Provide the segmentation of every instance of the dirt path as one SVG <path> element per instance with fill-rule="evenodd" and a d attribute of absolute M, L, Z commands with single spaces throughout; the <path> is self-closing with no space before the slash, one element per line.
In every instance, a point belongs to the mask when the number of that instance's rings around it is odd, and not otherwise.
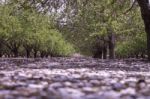
<path fill-rule="evenodd" d="M 0 59 L 0 99 L 150 99 L 150 63 L 145 61 L 137 60 L 132 59 L 132 60 L 126 59 L 128 60 L 103 60 L 88 58 L 52 58 L 50 59 Z"/>

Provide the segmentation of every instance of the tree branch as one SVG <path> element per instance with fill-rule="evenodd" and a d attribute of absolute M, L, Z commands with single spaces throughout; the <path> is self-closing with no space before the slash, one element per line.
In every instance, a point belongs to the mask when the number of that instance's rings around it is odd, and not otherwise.
<path fill-rule="evenodd" d="M 128 13 L 131 9 L 132 11 L 132 9 L 134 6 L 137 0 L 134 0 L 134 1 L 129 9 L 124 12 L 124 14 Z"/>

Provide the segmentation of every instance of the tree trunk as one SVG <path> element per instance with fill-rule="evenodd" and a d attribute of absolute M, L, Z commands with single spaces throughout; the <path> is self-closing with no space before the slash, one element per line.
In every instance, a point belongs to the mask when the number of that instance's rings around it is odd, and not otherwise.
<path fill-rule="evenodd" d="M 14 48 L 13 50 L 12 48 L 12 51 L 14 55 L 14 57 L 18 57 L 18 48 Z"/>
<path fill-rule="evenodd" d="M 102 59 L 102 51 L 103 50 L 99 49 L 94 53 L 94 58 L 98 58 Z"/>
<path fill-rule="evenodd" d="M 147 33 L 147 52 L 149 62 L 150 60 L 150 5 L 149 0 L 137 0 L 139 5 L 141 9 L 141 15 L 143 19 L 145 27 L 146 35 Z"/>
<path fill-rule="evenodd" d="M 103 53 L 103 46 L 99 40 L 101 39 L 97 36 L 95 40 L 97 41 L 93 44 L 93 56 L 94 58 L 98 58 L 102 59 Z"/>
<path fill-rule="evenodd" d="M 34 58 L 37 58 L 37 52 L 38 51 L 34 50 Z"/>
<path fill-rule="evenodd" d="M 2 54 L 2 44 L 0 42 L 0 57 L 4 56 Z"/>
<path fill-rule="evenodd" d="M 28 49 L 26 49 L 26 57 L 29 58 L 30 56 L 30 50 Z"/>
<path fill-rule="evenodd" d="M 141 58 L 145 58 L 145 57 L 144 53 L 141 53 Z"/>
<path fill-rule="evenodd" d="M 103 49 L 103 59 L 107 59 L 107 48 L 106 45 Z"/>
<path fill-rule="evenodd" d="M 45 56 L 47 59 L 49 55 L 47 54 Z"/>
<path fill-rule="evenodd" d="M 30 55 L 32 50 L 32 46 L 25 44 L 23 46 L 26 52 L 26 56 L 27 58 L 32 57 Z"/>
<path fill-rule="evenodd" d="M 112 31 L 109 35 L 109 59 L 114 59 L 115 57 L 115 50 L 114 52 L 115 46 L 115 36 L 113 32 Z"/>
<path fill-rule="evenodd" d="M 47 55 L 44 54 L 46 53 L 42 51 L 40 55 L 42 59 L 43 58 Z"/>
<path fill-rule="evenodd" d="M 2 53 L 0 51 L 0 57 L 2 57 Z"/>

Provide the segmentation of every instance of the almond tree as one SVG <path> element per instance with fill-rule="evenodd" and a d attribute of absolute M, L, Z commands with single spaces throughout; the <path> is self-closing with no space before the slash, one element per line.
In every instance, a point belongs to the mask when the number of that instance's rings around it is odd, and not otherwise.
<path fill-rule="evenodd" d="M 149 0 L 137 0 L 138 3 L 141 9 L 141 15 L 143 19 L 145 27 L 145 30 L 147 34 L 147 52 L 149 62 L 150 60 L 150 4 Z"/>

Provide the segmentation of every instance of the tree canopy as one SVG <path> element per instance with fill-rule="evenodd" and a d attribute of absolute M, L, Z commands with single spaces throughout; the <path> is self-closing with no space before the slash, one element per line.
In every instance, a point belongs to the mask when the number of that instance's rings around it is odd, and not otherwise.
<path fill-rule="evenodd" d="M 50 56 L 66 56 L 72 53 L 77 52 L 85 55 L 90 56 L 97 58 L 109 58 L 111 59 L 116 58 L 139 57 L 145 57 L 150 56 L 149 51 L 149 36 L 148 21 L 149 10 L 143 5 L 148 5 L 147 1 L 142 2 L 139 0 L 136 1 L 132 0 L 91 0 L 29 0 L 3 0 L 6 2 L 1 2 L 0 7 L 0 35 L 1 41 L 0 46 L 0 55 L 21 56 L 27 55 L 25 56 L 29 57 L 33 56 L 36 57 L 40 55 L 41 57 Z M 144 28 L 144 24 L 146 28 L 146 34 Z M 140 14 L 140 10 L 142 13 L 142 18 Z M 142 19 L 143 18 L 144 22 L 143 23 Z"/>

